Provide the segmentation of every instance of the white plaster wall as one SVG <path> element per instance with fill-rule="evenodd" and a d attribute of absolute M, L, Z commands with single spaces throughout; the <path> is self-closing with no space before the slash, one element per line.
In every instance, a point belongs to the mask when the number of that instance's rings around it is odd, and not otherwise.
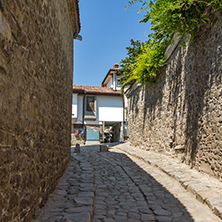
<path fill-rule="evenodd" d="M 107 84 L 108 89 L 109 88 L 113 88 L 114 87 L 113 82 L 113 76 Z"/>
<path fill-rule="evenodd" d="M 128 85 L 127 84 L 124 88 L 124 98 L 125 108 L 129 107 L 128 106 L 128 100 L 125 93 L 128 89 L 130 86 Z"/>
<path fill-rule="evenodd" d="M 101 125 L 102 121 L 117 122 L 122 122 L 123 120 L 123 99 L 122 97 L 112 96 L 96 96 L 97 102 L 97 119 L 94 121 L 90 121 L 85 120 L 85 124 L 89 124 L 91 125 L 96 124 Z M 83 95 L 77 95 L 79 96 L 74 96 L 73 103 L 73 108 L 72 112 L 73 112 L 77 113 L 77 117 L 76 124 L 82 124 L 83 118 Z M 76 95 L 78 94 L 74 94 L 72 95 Z"/>
<path fill-rule="evenodd" d="M 123 99 L 122 97 L 112 96 L 97 96 L 98 112 L 98 117 L 99 121 L 107 121 L 114 122 L 112 121 L 121 122 L 123 121 Z"/>
<path fill-rule="evenodd" d="M 77 110 L 77 94 L 73 94 L 72 101 L 72 118 L 77 118 L 78 111 Z"/>
<path fill-rule="evenodd" d="M 77 110 L 77 114 L 78 112 L 76 124 L 82 124 L 83 118 L 83 97 L 85 96 L 81 95 L 78 95 L 77 100 L 77 105 L 78 103 Z"/>

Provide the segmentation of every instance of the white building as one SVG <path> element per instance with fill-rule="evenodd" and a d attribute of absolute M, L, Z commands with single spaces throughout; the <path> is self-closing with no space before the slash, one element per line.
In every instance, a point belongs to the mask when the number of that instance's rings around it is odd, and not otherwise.
<path fill-rule="evenodd" d="M 102 83 L 102 87 L 87 86 L 73 85 L 72 117 L 72 143 L 83 143 L 91 141 L 98 142 L 98 141 L 113 142 L 118 142 L 124 140 L 123 130 L 123 126 L 125 121 L 124 100 L 120 88 L 119 83 L 120 77 L 117 73 L 119 69 L 118 64 L 115 64 L 113 68 L 110 69 Z"/>

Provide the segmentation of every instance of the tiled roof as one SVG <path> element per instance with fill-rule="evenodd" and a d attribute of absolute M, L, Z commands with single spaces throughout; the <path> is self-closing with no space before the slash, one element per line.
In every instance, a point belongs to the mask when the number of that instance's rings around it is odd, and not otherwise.
<path fill-rule="evenodd" d="M 73 93 L 87 94 L 102 95 L 108 95 L 121 96 L 121 91 L 119 90 L 114 91 L 113 89 L 106 87 L 87 86 L 77 85 L 73 85 Z"/>

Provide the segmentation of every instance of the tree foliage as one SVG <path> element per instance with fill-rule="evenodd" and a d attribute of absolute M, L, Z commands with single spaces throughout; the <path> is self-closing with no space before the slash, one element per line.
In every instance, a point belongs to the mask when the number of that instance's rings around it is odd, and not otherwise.
<path fill-rule="evenodd" d="M 155 31 L 149 36 L 159 42 L 166 38 L 172 37 L 175 32 L 179 33 L 183 38 L 186 34 L 190 34 L 193 39 L 195 38 L 195 35 L 202 21 L 203 22 L 209 22 L 211 14 L 222 7 L 222 0 L 160 0 L 150 0 L 149 2 L 140 0 L 132 0 L 134 1 L 129 1 L 128 6 L 129 6 L 137 2 L 141 2 L 142 6 L 140 10 L 145 10 L 147 13 L 144 19 L 139 22 L 147 22 L 149 19 L 152 25 L 151 30 Z"/>
<path fill-rule="evenodd" d="M 135 67 L 133 67 L 136 62 L 137 57 L 142 54 L 142 51 L 143 53 L 145 43 L 144 43 L 140 41 L 139 40 L 135 41 L 132 39 L 129 41 L 131 42 L 131 46 L 125 48 L 128 50 L 127 55 L 128 56 L 123 59 L 122 59 L 120 63 L 121 69 L 121 84 L 124 85 L 128 83 L 129 83 L 131 74 L 134 68 Z"/>
<path fill-rule="evenodd" d="M 164 50 L 169 42 L 173 43 L 172 41 L 174 33 L 178 33 L 182 41 L 186 41 L 187 36 L 190 36 L 194 40 L 201 23 L 209 23 L 212 14 L 216 11 L 222 8 L 222 0 L 152 0 L 148 1 L 140 0 L 133 0 L 128 2 L 127 7 L 137 2 L 141 2 L 141 6 L 140 10 L 145 10 L 146 12 L 145 18 L 139 22 L 145 22 L 150 21 L 152 25 L 151 27 L 152 33 L 148 37 L 150 38 L 149 42 L 140 45 L 138 49 L 139 54 L 131 61 L 129 57 L 127 57 L 121 61 L 121 66 L 124 68 L 128 66 L 131 68 L 127 70 L 127 75 L 124 74 L 124 69 L 121 70 L 123 74 L 123 86 L 133 81 L 138 81 L 144 85 L 148 82 L 152 82 L 159 67 L 163 65 L 164 61 Z M 140 49 L 142 45 L 143 49 Z"/>

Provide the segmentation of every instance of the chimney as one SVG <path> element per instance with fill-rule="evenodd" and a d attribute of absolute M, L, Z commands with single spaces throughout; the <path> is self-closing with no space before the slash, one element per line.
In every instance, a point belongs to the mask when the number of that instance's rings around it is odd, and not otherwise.
<path fill-rule="evenodd" d="M 119 64 L 114 64 L 114 68 L 119 68 Z"/>

